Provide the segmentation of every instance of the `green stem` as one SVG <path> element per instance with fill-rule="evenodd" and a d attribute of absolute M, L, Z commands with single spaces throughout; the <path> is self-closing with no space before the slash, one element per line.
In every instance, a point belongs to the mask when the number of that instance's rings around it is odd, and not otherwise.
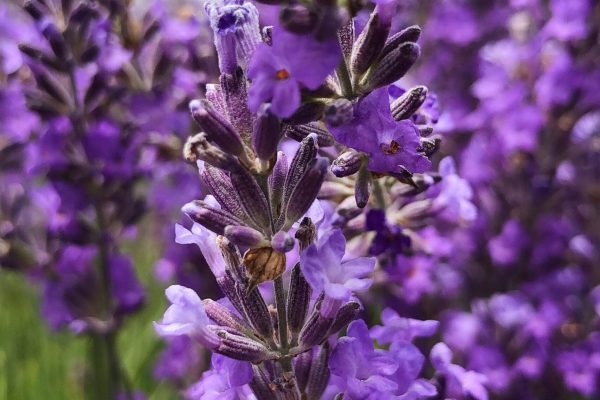
<path fill-rule="evenodd" d="M 287 319 L 286 310 L 286 301 L 282 277 L 279 277 L 274 280 L 274 287 L 278 320 L 279 341 L 280 353 L 285 356 L 289 352 Z M 285 371 L 291 371 L 291 363 L 289 358 L 285 357 L 280 361 Z"/>
<path fill-rule="evenodd" d="M 336 73 L 340 84 L 343 96 L 349 99 L 353 97 L 353 89 L 351 79 L 346 63 L 343 58 L 336 69 Z"/>

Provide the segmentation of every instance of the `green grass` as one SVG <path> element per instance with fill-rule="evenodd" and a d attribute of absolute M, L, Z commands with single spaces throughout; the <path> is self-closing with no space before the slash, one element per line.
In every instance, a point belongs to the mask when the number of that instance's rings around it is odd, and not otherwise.
<path fill-rule="evenodd" d="M 78 337 L 68 332 L 51 332 L 40 316 L 39 305 L 39 295 L 36 288 L 20 274 L 0 269 L 0 400 L 30 400 L 34 399 L 55 400 L 86 399 L 85 376 L 91 369 L 89 358 L 92 343 L 87 336 Z M 156 255 L 149 251 L 135 256 L 138 273 L 147 291 L 147 304 L 143 311 L 128 319 L 119 335 L 117 344 L 119 355 L 133 387 L 146 393 L 151 400 L 169 400 L 178 398 L 176 390 L 167 384 L 155 381 L 152 377 L 152 371 L 156 358 L 162 347 L 162 343 L 153 330 L 152 321 L 160 318 L 166 306 L 162 287 L 155 282 L 151 273 L 151 266 Z"/>

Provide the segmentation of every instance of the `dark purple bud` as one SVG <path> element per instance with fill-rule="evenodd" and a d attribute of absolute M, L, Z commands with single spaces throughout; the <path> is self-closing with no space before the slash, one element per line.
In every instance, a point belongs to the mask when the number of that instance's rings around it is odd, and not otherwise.
<path fill-rule="evenodd" d="M 217 236 L 216 242 L 222 254 L 227 268 L 237 279 L 242 280 L 245 275 L 242 269 L 242 258 L 238 248 L 225 237 L 223 236 Z"/>
<path fill-rule="evenodd" d="M 64 39 L 62 34 L 58 28 L 53 23 L 46 21 L 42 30 L 42 33 L 49 43 L 51 48 L 58 59 L 65 60 L 68 58 L 68 50 Z"/>
<path fill-rule="evenodd" d="M 288 165 L 287 156 L 281 150 L 277 155 L 277 160 L 274 166 L 271 174 L 268 179 L 270 201 L 272 213 L 275 219 L 281 212 L 281 205 L 282 199 L 286 176 L 288 172 Z"/>
<path fill-rule="evenodd" d="M 283 6 L 280 12 L 279 20 L 283 28 L 284 28 L 288 31 L 299 34 L 303 34 L 310 33 L 315 27 L 318 21 L 318 14 L 307 6 L 300 4 L 292 4 L 294 5 Z"/>
<path fill-rule="evenodd" d="M 408 27 L 393 35 L 387 40 L 381 52 L 380 58 L 388 54 L 393 50 L 401 45 L 406 42 L 411 42 L 416 43 L 420 37 L 421 33 L 421 29 L 418 25 L 414 25 Z"/>
<path fill-rule="evenodd" d="M 248 291 L 244 286 L 238 283 L 236 286 L 236 290 L 241 301 L 244 313 L 247 319 L 258 334 L 264 338 L 269 340 L 272 339 L 273 331 L 273 323 L 266 303 L 265 302 L 258 289 L 255 287 Z"/>
<path fill-rule="evenodd" d="M 296 335 L 302 328 L 308 312 L 312 289 L 302 274 L 299 263 L 296 263 L 292 270 L 290 280 L 287 304 L 287 316 L 289 329 Z"/>
<path fill-rule="evenodd" d="M 248 247 L 261 247 L 268 246 L 269 243 L 262 233 L 250 227 L 244 226 L 227 226 L 224 232 L 224 236 L 233 243 L 239 246 Z"/>
<path fill-rule="evenodd" d="M 246 324 L 244 320 L 235 314 L 223 305 L 211 299 L 203 300 L 205 310 L 209 318 L 217 325 L 228 327 L 243 333 L 250 331 L 250 327 Z"/>
<path fill-rule="evenodd" d="M 420 54 L 420 46 L 414 43 L 407 42 L 393 50 L 381 59 L 368 75 L 363 85 L 365 90 L 368 91 L 391 84 L 404 76 L 416 61 Z"/>
<path fill-rule="evenodd" d="M 48 73 L 42 68 L 32 66 L 32 70 L 38 87 L 44 91 L 55 100 L 64 105 L 70 104 L 70 95 L 53 75 Z"/>
<path fill-rule="evenodd" d="M 244 168 L 238 168 L 230 173 L 231 182 L 237 193 L 243 208 L 250 221 L 257 227 L 270 231 L 271 227 L 268 203 L 265 195 L 252 175 Z"/>
<path fill-rule="evenodd" d="M 32 59 L 40 61 L 43 65 L 56 71 L 65 72 L 67 68 L 66 67 L 64 60 L 58 60 L 54 55 L 50 55 L 43 51 L 37 48 L 24 44 L 19 44 L 18 46 L 20 51 Z"/>
<path fill-rule="evenodd" d="M 275 393 L 272 388 L 273 384 L 261 366 L 256 365 L 252 365 L 253 372 L 253 376 L 251 381 L 249 385 L 252 390 L 253 394 L 256 396 L 257 400 L 271 400 L 277 398 Z"/>
<path fill-rule="evenodd" d="M 335 176 L 340 178 L 352 175 L 359 171 L 360 168 L 363 163 L 364 157 L 362 154 L 353 150 L 348 150 L 340 155 L 339 157 L 334 160 L 331 166 L 331 171 Z"/>
<path fill-rule="evenodd" d="M 309 380 L 311 365 L 312 363 L 313 353 L 312 349 L 302 353 L 295 357 L 294 361 L 294 374 L 296 378 L 297 383 L 301 393 L 304 393 Z"/>
<path fill-rule="evenodd" d="M 421 144 L 417 151 L 423 153 L 426 157 L 430 157 L 436 153 L 439 149 L 442 141 L 441 138 L 436 136 L 437 137 L 425 138 L 420 138 Z"/>
<path fill-rule="evenodd" d="M 369 68 L 379 55 L 389 34 L 390 26 L 389 22 L 383 22 L 377 12 L 373 12 L 363 30 L 357 38 L 354 44 L 353 51 L 351 55 L 350 64 L 351 71 L 355 79 L 361 76 Z"/>
<path fill-rule="evenodd" d="M 317 122 L 313 122 L 308 124 L 296 125 L 288 125 L 285 129 L 285 134 L 290 138 L 300 142 L 309 135 L 313 133 L 317 135 L 317 142 L 319 147 L 326 147 L 331 146 L 335 144 L 335 140 L 331 134 L 321 123 Z"/>
<path fill-rule="evenodd" d="M 370 196 L 372 185 L 372 177 L 370 172 L 365 168 L 361 168 L 357 176 L 355 184 L 355 197 L 356 203 L 359 208 L 364 208 L 368 202 Z"/>
<path fill-rule="evenodd" d="M 337 312 L 332 325 L 329 333 L 330 335 L 334 334 L 338 332 L 344 328 L 357 317 L 361 310 L 361 304 L 355 301 L 350 301 L 342 306 Z"/>
<path fill-rule="evenodd" d="M 304 217 L 300 223 L 300 225 L 296 232 L 295 236 L 299 243 L 300 252 L 308 247 L 313 244 L 317 237 L 317 231 L 316 227 L 313 223 L 309 217 Z"/>
<path fill-rule="evenodd" d="M 244 315 L 244 310 L 240 296 L 238 294 L 236 286 L 236 279 L 233 274 L 231 270 L 226 270 L 224 275 L 221 276 L 216 279 L 220 289 L 223 293 L 231 302 L 238 312 L 242 315 Z"/>
<path fill-rule="evenodd" d="M 323 182 L 327 174 L 328 166 L 328 162 L 326 158 L 319 157 L 312 162 L 309 168 L 303 175 L 297 184 L 291 195 L 287 204 L 285 218 L 286 221 L 284 227 L 289 229 L 289 227 L 306 213 L 316 198 Z"/>
<path fill-rule="evenodd" d="M 270 160 L 277 150 L 277 147 L 282 136 L 282 131 L 278 117 L 270 112 L 271 104 L 263 104 L 258 111 L 253 127 L 252 145 L 258 157 L 262 160 Z"/>
<path fill-rule="evenodd" d="M 292 116 L 284 120 L 284 122 L 292 125 L 305 124 L 311 122 L 316 121 L 320 119 L 323 113 L 325 107 L 325 103 L 321 101 L 310 101 L 302 103 Z"/>
<path fill-rule="evenodd" d="M 228 175 L 224 171 L 206 164 L 204 168 L 200 168 L 200 176 L 202 181 L 208 188 L 211 193 L 222 207 L 241 220 L 247 220 L 248 217 L 242 207 L 240 201 Z"/>
<path fill-rule="evenodd" d="M 419 109 L 426 99 L 429 90 L 424 86 L 417 86 L 407 91 L 391 104 L 391 112 L 394 119 L 398 121 L 409 118 Z"/>
<path fill-rule="evenodd" d="M 183 157 L 189 162 L 195 163 L 199 160 L 203 160 L 209 164 L 224 170 L 240 169 L 238 161 L 234 156 L 225 152 L 219 148 L 211 144 L 204 133 L 199 133 L 187 139 L 183 149 Z"/>
<path fill-rule="evenodd" d="M 220 77 L 220 85 L 223 93 L 229 116 L 230 121 L 242 138 L 246 139 L 251 137 L 252 131 L 252 125 L 253 117 L 247 106 L 247 97 L 246 80 L 242 68 L 238 68 L 231 74 L 222 74 Z"/>
<path fill-rule="evenodd" d="M 259 363 L 266 360 L 276 358 L 278 354 L 272 352 L 261 343 L 246 337 L 233 334 L 225 330 L 221 330 L 216 333 L 221 338 L 221 342 L 215 352 L 237 360 L 246 361 L 254 363 Z"/>
<path fill-rule="evenodd" d="M 309 377 L 306 389 L 307 400 L 317 400 L 321 399 L 324 392 L 330 379 L 330 371 L 328 366 L 330 351 L 328 343 L 327 342 L 318 349 L 316 355 L 314 356 L 311 364 Z"/>
<path fill-rule="evenodd" d="M 204 132 L 209 140 L 213 142 L 222 149 L 234 155 L 239 156 L 243 155 L 245 151 L 243 143 L 239 135 L 231 124 L 225 117 L 218 113 L 208 100 L 204 99 L 200 100 L 194 100 L 190 102 L 189 107 L 193 118 L 198 124 Z"/>
<path fill-rule="evenodd" d="M 244 223 L 226 210 L 215 208 L 208 205 L 205 202 L 198 200 L 183 205 L 182 211 L 192 219 L 193 221 L 198 223 L 208 229 L 220 235 L 224 234 L 225 227 L 229 225 L 244 225 Z"/>
<path fill-rule="evenodd" d="M 78 4 L 76 8 L 72 11 L 69 17 L 69 22 L 74 22 L 81 25 L 86 24 L 93 18 L 99 15 L 98 11 L 90 4 L 82 2 L 82 3 Z"/>
<path fill-rule="evenodd" d="M 286 232 L 282 231 L 278 231 L 273 237 L 271 241 L 271 245 L 276 251 L 284 253 L 291 251 L 293 249 L 295 242 L 293 238 Z"/>
<path fill-rule="evenodd" d="M 35 20 L 38 21 L 44 16 L 44 12 L 43 11 L 38 4 L 28 0 L 24 3 L 23 7 L 28 14 Z"/>
<path fill-rule="evenodd" d="M 285 181 L 283 197 L 283 205 L 285 206 L 288 202 L 290 197 L 298 182 L 302 177 L 308 168 L 310 163 L 315 159 L 318 150 L 317 141 L 317 134 L 311 134 L 303 139 L 290 164 Z"/>
<path fill-rule="evenodd" d="M 352 102 L 344 98 L 340 98 L 335 100 L 326 107 L 324 111 L 324 117 L 326 122 L 330 125 L 335 127 L 347 124 L 351 122 L 353 118 L 353 106 Z"/>
<path fill-rule="evenodd" d="M 333 318 L 326 318 L 322 316 L 318 309 L 316 308 L 305 323 L 299 335 L 299 343 L 302 347 L 307 348 L 321 344 L 328 336 L 329 330 L 333 322 Z"/>
<path fill-rule="evenodd" d="M 350 20 L 339 29 L 338 33 L 338 37 L 345 60 L 349 60 L 350 59 L 354 43 L 354 21 Z"/>

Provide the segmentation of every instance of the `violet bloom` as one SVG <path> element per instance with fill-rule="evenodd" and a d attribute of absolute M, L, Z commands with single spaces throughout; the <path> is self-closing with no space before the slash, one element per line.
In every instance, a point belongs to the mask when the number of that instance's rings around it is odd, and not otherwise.
<path fill-rule="evenodd" d="M 375 339 L 382 344 L 393 343 L 403 341 L 411 341 L 417 337 L 431 337 L 437 330 L 440 322 L 433 320 L 427 320 L 425 321 L 400 317 L 397 312 L 389 308 L 385 308 L 382 312 L 381 317 L 384 326 L 376 326 L 371 329 L 371 337 Z"/>
<path fill-rule="evenodd" d="M 225 262 L 216 242 L 217 235 L 197 223 L 193 223 L 191 230 L 187 229 L 181 225 L 176 224 L 176 242 L 179 244 L 196 244 L 200 249 L 208 265 L 215 277 L 221 277 L 225 272 Z"/>
<path fill-rule="evenodd" d="M 193 290 L 177 285 L 172 285 L 165 290 L 166 296 L 172 304 L 165 313 L 161 322 L 155 322 L 154 325 L 158 334 L 162 336 L 189 336 L 197 340 L 208 348 L 215 349 L 219 343 L 219 337 L 207 328 L 210 323 L 201 300 Z"/>
<path fill-rule="evenodd" d="M 472 371 L 467 371 L 462 367 L 451 362 L 452 357 L 452 353 L 446 344 L 440 342 L 433 347 L 430 354 L 431 361 L 436 370 L 446 378 L 447 388 L 447 397 L 471 396 L 477 400 L 488 400 L 488 394 L 484 385 L 487 381 L 486 377 L 479 373 Z"/>
<path fill-rule="evenodd" d="M 488 250 L 492 259 L 496 265 L 502 266 L 506 266 L 517 262 L 520 255 L 523 250 L 528 244 L 528 240 L 527 235 L 520 223 L 516 219 L 511 219 L 504 223 L 501 233 L 497 236 L 491 239 L 488 243 Z"/>
<path fill-rule="evenodd" d="M 364 321 L 356 320 L 349 325 L 347 335 L 340 339 L 332 353 L 329 364 L 331 372 L 334 376 L 341 378 L 341 388 L 344 392 L 344 398 L 354 399 L 381 398 L 376 396 L 381 396 L 395 392 L 399 385 L 393 380 L 392 375 L 397 371 L 399 360 L 384 350 L 380 349 L 375 349 L 369 335 L 368 329 Z"/>
<path fill-rule="evenodd" d="M 325 300 L 321 309 L 321 313 L 335 312 L 343 302 L 349 300 L 353 292 L 363 291 L 369 288 L 372 283 L 372 278 L 363 278 L 374 270 L 375 258 L 362 257 L 342 262 L 346 245 L 346 241 L 343 234 L 340 230 L 333 230 L 322 236 L 317 243 L 308 247 L 300 256 L 300 266 L 307 281 L 316 293 L 325 292 Z M 325 305 L 332 305 L 332 311 Z"/>
<path fill-rule="evenodd" d="M 257 112 L 262 103 L 271 101 L 271 111 L 276 115 L 283 118 L 290 117 L 301 103 L 301 88 L 317 89 L 338 64 L 341 54 L 337 39 L 333 38 L 320 42 L 310 35 L 296 35 L 277 27 L 273 31 L 272 46 L 262 43 L 258 45 L 250 61 L 247 74 L 252 81 L 248 95 L 248 104 L 251 111 Z"/>
<path fill-rule="evenodd" d="M 404 254 L 411 246 L 411 238 L 405 234 L 400 226 L 388 223 L 386 217 L 385 211 L 381 209 L 373 209 L 368 211 L 366 218 L 366 229 L 370 231 L 375 231 L 376 234 L 369 248 L 369 255 L 378 256 L 386 252 L 393 256 L 397 254 Z"/>
<path fill-rule="evenodd" d="M 442 181 L 438 186 L 434 186 L 430 193 L 436 195 L 432 205 L 433 209 L 439 212 L 441 216 L 450 221 L 455 222 L 471 222 L 477 217 L 477 210 L 475 206 L 472 202 L 473 192 L 468 182 L 457 175 L 455 164 L 453 158 L 449 156 L 442 159 L 439 166 L 439 172 L 442 177 Z"/>
<path fill-rule="evenodd" d="M 212 368 L 203 374 L 201 380 L 194 384 L 186 390 L 185 397 L 190 400 L 212 400 L 216 399 L 231 400 L 245 400 L 254 398 L 248 384 L 251 380 L 253 375 L 250 363 L 236 360 L 217 354 L 212 354 Z"/>
<path fill-rule="evenodd" d="M 369 156 L 368 167 L 370 171 L 385 173 L 399 173 L 401 166 L 412 172 L 423 172 L 429 169 L 431 164 L 427 157 L 417 151 L 421 145 L 419 132 L 415 124 L 409 120 L 396 121 L 392 118 L 387 87 L 383 87 L 372 92 L 365 97 L 360 99 L 354 106 L 353 119 L 347 124 L 335 127 L 329 126 L 330 131 L 338 142 L 365 153 Z"/>

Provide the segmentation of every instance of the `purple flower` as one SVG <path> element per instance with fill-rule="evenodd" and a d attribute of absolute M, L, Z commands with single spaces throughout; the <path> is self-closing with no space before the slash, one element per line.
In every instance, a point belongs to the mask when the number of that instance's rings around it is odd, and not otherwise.
<path fill-rule="evenodd" d="M 432 163 L 426 157 L 416 151 L 421 146 L 419 131 L 413 122 L 409 120 L 396 121 L 392 119 L 387 86 L 376 90 L 358 101 L 354 106 L 354 117 L 348 124 L 329 128 L 336 140 L 340 143 L 365 153 L 369 156 L 368 169 L 375 172 L 390 173 L 399 173 L 400 165 L 412 172 L 423 172 L 429 169 Z"/>
<path fill-rule="evenodd" d="M 248 105 L 251 111 L 256 112 L 263 102 L 271 101 L 271 109 L 274 114 L 283 118 L 291 116 L 300 104 L 300 88 L 305 87 L 312 90 L 318 88 L 337 65 L 341 56 L 339 45 L 336 38 L 320 42 L 308 35 L 297 35 L 276 27 L 273 31 L 273 42 L 271 47 L 263 43 L 258 45 L 250 61 L 248 69 L 248 76 L 252 81 L 249 91 Z"/>
<path fill-rule="evenodd" d="M 411 342 L 415 337 L 431 337 L 437 330 L 439 325 L 439 321 L 430 320 L 424 321 L 413 319 L 400 317 L 397 312 L 389 308 L 385 308 L 382 312 L 381 317 L 384 326 L 376 326 L 371 329 L 371 337 L 375 339 L 382 344 L 393 343 L 401 341 Z"/>
<path fill-rule="evenodd" d="M 341 303 L 349 300 L 353 292 L 366 290 L 372 284 L 372 279 L 363 277 L 374 271 L 375 259 L 362 257 L 342 262 L 346 245 L 346 240 L 340 230 L 332 230 L 321 237 L 318 242 L 308 247 L 300 256 L 300 264 L 303 274 L 310 285 L 317 293 L 324 292 L 327 299 L 333 300 Z"/>
<path fill-rule="evenodd" d="M 517 261 L 520 254 L 527 244 L 527 236 L 520 223 L 516 220 L 512 219 L 507 221 L 504 225 L 500 234 L 492 239 L 488 242 L 488 248 L 491 258 L 497 265 L 502 266 L 509 265 Z"/>
<path fill-rule="evenodd" d="M 217 354 L 212 354 L 212 368 L 203 374 L 201 380 L 194 384 L 186 390 L 185 397 L 190 400 L 212 400 L 216 399 L 235 400 L 244 400 L 252 398 L 252 393 L 247 385 L 251 380 L 253 375 L 250 363 L 236 360 Z"/>
<path fill-rule="evenodd" d="M 211 231 L 208 230 L 199 224 L 195 223 L 194 222 L 190 231 L 181 225 L 176 224 L 175 228 L 176 238 L 176 242 L 180 244 L 196 244 L 200 249 L 210 269 L 217 278 L 221 276 L 225 273 L 225 262 L 221 252 L 217 246 L 216 241 L 217 235 Z"/>
<path fill-rule="evenodd" d="M 434 186 L 431 193 L 438 193 L 433 202 L 433 209 L 437 210 L 445 219 L 455 222 L 471 222 L 477 217 L 477 210 L 475 206 L 472 202 L 473 193 L 471 187 L 468 182 L 457 175 L 455 164 L 453 159 L 449 156 L 442 159 L 439 166 L 439 172 L 442 177 L 442 181 L 439 186 Z"/>
<path fill-rule="evenodd" d="M 332 374 L 342 379 L 341 388 L 350 399 L 375 399 L 378 394 L 391 393 L 397 390 L 398 385 L 393 379 L 392 375 L 397 371 L 399 360 L 389 353 L 381 349 L 375 349 L 369 335 L 368 329 L 364 321 L 356 320 L 349 325 L 347 335 L 340 339 L 332 353 L 329 364 Z"/>
<path fill-rule="evenodd" d="M 213 349 L 217 347 L 219 343 L 218 336 L 206 328 L 210 323 L 201 300 L 193 290 L 177 285 L 172 285 L 166 289 L 165 293 L 167 298 L 172 304 L 165 313 L 161 322 L 155 322 L 154 326 L 158 334 L 162 336 L 178 336 L 182 335 L 189 336 L 206 346 Z"/>
<path fill-rule="evenodd" d="M 383 253 L 387 252 L 393 255 L 398 254 L 402 254 L 410 248 L 411 242 L 410 237 L 403 233 L 402 228 L 396 225 L 387 223 L 385 211 L 380 209 L 373 209 L 368 211 L 366 218 L 366 229 L 370 231 L 375 231 L 376 233 L 369 249 L 369 255 L 378 256 Z"/>
<path fill-rule="evenodd" d="M 477 400 L 488 400 L 488 394 L 484 385 L 487 381 L 486 377 L 479 373 L 472 371 L 467 371 L 462 367 L 451 362 L 452 356 L 451 350 L 443 343 L 437 343 L 432 349 L 430 355 L 431 362 L 438 372 L 445 376 L 447 380 L 447 397 L 454 397 L 466 395 L 470 395 Z"/>
<path fill-rule="evenodd" d="M 181 380 L 188 376 L 190 373 L 199 369 L 201 360 L 199 350 L 190 338 L 186 336 L 177 336 L 167 341 L 165 349 L 161 355 L 154 369 L 154 376 L 159 379 Z"/>

